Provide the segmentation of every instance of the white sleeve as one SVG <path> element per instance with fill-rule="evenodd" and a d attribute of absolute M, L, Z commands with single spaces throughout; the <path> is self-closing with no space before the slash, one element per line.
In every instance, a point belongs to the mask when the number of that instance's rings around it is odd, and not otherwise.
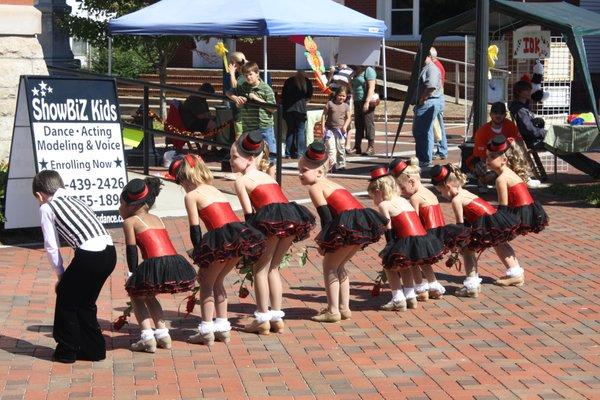
<path fill-rule="evenodd" d="M 63 262 L 60 250 L 60 245 L 58 233 L 55 226 L 54 220 L 55 216 L 54 213 L 48 204 L 43 204 L 40 208 L 40 214 L 41 226 L 44 238 L 44 247 L 51 265 L 59 277 L 64 273 Z"/>

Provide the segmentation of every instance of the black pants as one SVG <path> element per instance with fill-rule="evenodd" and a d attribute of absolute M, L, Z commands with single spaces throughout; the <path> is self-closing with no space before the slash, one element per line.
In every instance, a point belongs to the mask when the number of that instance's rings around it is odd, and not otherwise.
<path fill-rule="evenodd" d="M 374 107 L 370 107 L 366 113 L 363 110 L 363 102 L 354 103 L 355 138 L 355 143 L 354 148 L 358 154 L 362 153 L 361 146 L 363 138 L 367 138 L 369 146 L 373 146 L 375 138 L 374 111 Z"/>
<path fill-rule="evenodd" d="M 105 342 L 97 318 L 97 311 L 96 302 L 103 285 L 114 269 L 116 264 L 116 252 L 114 246 L 107 246 L 104 251 L 94 252 L 76 249 L 74 258 L 64 273 L 57 287 L 57 295 L 54 320 L 53 337 L 57 341 L 57 345 L 54 356 L 63 360 L 72 360 L 79 359 L 95 361 L 104 359 L 106 355 Z"/>

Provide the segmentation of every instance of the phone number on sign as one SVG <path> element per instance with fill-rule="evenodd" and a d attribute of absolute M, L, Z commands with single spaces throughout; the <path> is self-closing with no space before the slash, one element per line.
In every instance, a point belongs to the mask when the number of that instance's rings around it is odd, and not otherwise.
<path fill-rule="evenodd" d="M 86 179 L 82 179 L 78 178 L 73 180 L 67 184 L 65 186 L 70 188 L 74 190 L 88 190 L 92 188 L 101 189 L 121 189 L 125 186 L 125 182 L 124 178 L 106 178 Z"/>
<path fill-rule="evenodd" d="M 104 194 L 100 195 L 76 195 L 75 197 L 79 198 L 79 199 L 90 207 L 97 205 L 102 206 L 114 206 L 120 204 L 120 196 L 117 194 Z"/>

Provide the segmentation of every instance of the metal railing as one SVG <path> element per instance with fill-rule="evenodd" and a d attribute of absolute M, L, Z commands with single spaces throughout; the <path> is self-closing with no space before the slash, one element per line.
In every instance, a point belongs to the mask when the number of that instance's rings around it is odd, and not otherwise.
<path fill-rule="evenodd" d="M 465 97 L 465 103 L 467 102 L 467 91 L 475 86 L 469 85 L 466 78 L 467 68 L 474 68 L 475 64 L 463 61 L 440 57 L 436 58 L 442 62 L 449 63 L 454 65 L 454 80 L 450 81 L 446 80 L 443 84 L 454 84 L 455 104 L 459 104 L 461 87 L 464 89 Z M 417 52 L 400 48 L 385 46 L 385 50 L 406 54 L 412 56 L 413 62 Z M 393 72 L 410 76 L 412 75 L 412 71 L 410 71 L 387 67 L 386 69 Z M 511 75 L 511 71 L 497 68 L 491 68 L 490 71 L 505 75 Z M 461 82 L 460 75 L 461 77 L 460 67 L 464 67 L 464 74 L 465 76 Z"/>
<path fill-rule="evenodd" d="M 95 73 L 77 69 L 73 69 L 49 66 L 48 70 L 55 75 L 112 79 L 119 83 L 127 85 L 143 87 L 142 118 L 142 126 L 129 123 L 121 122 L 122 125 L 139 128 L 143 131 L 143 174 L 149 175 L 150 153 L 150 146 L 153 141 L 153 136 L 158 136 L 191 142 L 208 144 L 216 147 L 229 148 L 230 146 L 216 141 L 193 137 L 184 137 L 172 134 L 166 131 L 157 130 L 152 128 L 151 121 L 149 117 L 149 89 L 153 88 L 165 91 L 167 90 L 201 97 L 207 99 L 219 100 L 231 103 L 233 102 L 224 95 L 212 94 L 179 87 L 173 85 L 154 83 L 142 80 Z M 276 152 L 277 156 L 276 169 L 276 180 L 281 184 L 282 170 L 282 140 L 281 136 L 282 128 L 282 109 L 281 105 L 269 103 L 264 103 L 248 100 L 247 104 L 255 105 L 259 107 L 277 111 L 276 126 L 276 141 L 277 147 Z"/>

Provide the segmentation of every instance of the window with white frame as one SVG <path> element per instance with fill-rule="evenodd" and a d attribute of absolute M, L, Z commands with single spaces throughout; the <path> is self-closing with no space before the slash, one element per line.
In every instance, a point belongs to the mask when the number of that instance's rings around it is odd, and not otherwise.
<path fill-rule="evenodd" d="M 391 35 L 414 35 L 412 23 L 414 10 L 414 0 L 391 0 L 390 21 Z"/>
<path fill-rule="evenodd" d="M 383 19 L 388 27 L 388 36 L 391 38 L 413 37 L 419 34 L 419 3 L 423 0 L 377 0 L 378 18 Z"/>

